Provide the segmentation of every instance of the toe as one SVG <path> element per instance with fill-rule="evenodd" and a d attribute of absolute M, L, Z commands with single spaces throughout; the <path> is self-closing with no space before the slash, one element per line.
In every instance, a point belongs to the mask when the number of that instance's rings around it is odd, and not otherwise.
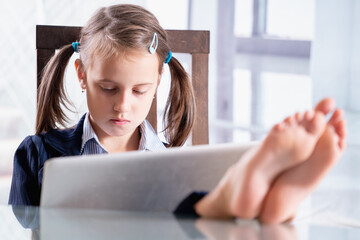
<path fill-rule="evenodd" d="M 346 121 L 343 119 L 339 121 L 334 125 L 334 129 L 339 138 L 338 143 L 339 148 L 343 151 L 345 149 L 346 145 L 346 136 L 347 132 L 346 125 Z"/>
<path fill-rule="evenodd" d="M 273 126 L 272 132 L 273 131 L 281 131 L 285 129 L 285 125 L 287 125 L 283 122 L 280 123 L 276 124 Z"/>
<path fill-rule="evenodd" d="M 328 113 L 335 108 L 335 100 L 329 97 L 323 99 L 319 102 L 318 103 L 315 108 L 315 111 L 319 111 L 326 115 Z"/>
<path fill-rule="evenodd" d="M 298 122 L 301 122 L 304 118 L 304 114 L 300 112 L 296 112 L 295 116 L 295 120 Z"/>
<path fill-rule="evenodd" d="M 294 116 L 290 116 L 286 118 L 285 118 L 283 122 L 285 125 L 292 126 L 295 122 L 295 117 Z"/>
<path fill-rule="evenodd" d="M 322 134 L 326 125 L 325 115 L 320 112 L 315 112 L 314 115 L 314 117 L 310 120 L 306 126 L 307 131 L 316 135 L 320 136 L 321 132 Z"/>
<path fill-rule="evenodd" d="M 304 115 L 304 119 L 307 121 L 311 121 L 313 119 L 314 115 L 314 111 L 310 110 L 306 111 Z"/>
<path fill-rule="evenodd" d="M 343 119 L 339 121 L 333 125 L 337 134 L 340 138 L 345 138 L 346 134 L 347 134 L 346 123 L 345 119 Z"/>
<path fill-rule="evenodd" d="M 341 109 L 336 109 L 331 117 L 329 121 L 329 124 L 334 125 L 338 122 L 342 120 L 344 116 L 344 111 Z"/>

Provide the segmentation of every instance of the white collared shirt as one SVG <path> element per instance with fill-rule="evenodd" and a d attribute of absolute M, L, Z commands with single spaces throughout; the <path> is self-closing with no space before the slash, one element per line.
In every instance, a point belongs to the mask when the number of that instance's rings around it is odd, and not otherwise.
<path fill-rule="evenodd" d="M 80 153 L 81 155 L 100 154 L 109 153 L 101 144 L 97 136 L 90 123 L 89 118 L 89 113 L 87 113 L 84 120 L 83 129 L 81 149 Z M 158 138 L 157 134 L 151 125 L 147 120 L 143 120 L 145 121 L 138 127 L 140 134 L 139 151 L 153 151 L 162 150 L 166 149 L 163 142 Z"/>

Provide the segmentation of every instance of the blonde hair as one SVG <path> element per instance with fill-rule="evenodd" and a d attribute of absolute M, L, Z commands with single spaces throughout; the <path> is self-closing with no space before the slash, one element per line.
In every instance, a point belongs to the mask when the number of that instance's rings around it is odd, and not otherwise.
<path fill-rule="evenodd" d="M 163 72 L 163 64 L 170 51 L 167 39 L 166 31 L 162 28 L 154 15 L 145 9 L 139 6 L 128 4 L 121 4 L 100 8 L 82 29 L 79 43 L 80 55 L 81 60 L 85 69 L 90 67 L 95 56 L 107 59 L 129 50 L 148 50 L 155 32 L 158 38 L 158 46 L 156 52 L 159 59 L 159 73 Z M 164 120 L 165 125 L 164 129 L 166 138 L 168 142 L 168 147 L 179 146 L 184 144 L 192 129 L 195 117 L 195 101 L 192 86 L 188 75 L 183 67 L 174 56 L 168 63 L 171 75 L 171 86 L 167 102 L 165 107 Z M 63 83 L 64 72 L 70 58 L 75 50 L 70 43 L 59 50 L 57 54 L 51 58 L 44 70 L 41 83 L 39 89 L 36 125 L 36 134 L 56 128 L 57 123 L 64 125 L 67 118 L 60 105 L 67 107 L 68 100 L 65 93 Z"/>

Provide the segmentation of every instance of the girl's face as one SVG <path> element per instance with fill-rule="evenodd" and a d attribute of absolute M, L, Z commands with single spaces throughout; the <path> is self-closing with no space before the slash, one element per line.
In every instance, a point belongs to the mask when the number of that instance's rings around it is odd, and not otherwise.
<path fill-rule="evenodd" d="M 90 114 L 90 121 L 95 131 L 99 138 L 114 136 L 130 136 L 145 119 L 149 111 L 161 77 L 158 71 L 159 62 L 156 54 L 151 54 L 147 52 L 137 51 L 129 51 L 125 54 L 105 60 L 99 58 L 95 58 L 91 65 L 86 71 L 84 79 L 82 84 L 80 79 L 82 87 L 86 85 L 88 107 Z"/>

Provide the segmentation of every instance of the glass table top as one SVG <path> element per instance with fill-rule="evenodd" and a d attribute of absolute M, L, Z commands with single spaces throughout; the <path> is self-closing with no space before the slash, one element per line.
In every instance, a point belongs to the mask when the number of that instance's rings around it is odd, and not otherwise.
<path fill-rule="evenodd" d="M 263 225 L 255 220 L 243 220 L 237 219 L 221 220 L 198 218 L 181 218 L 167 212 L 136 212 L 81 209 L 56 209 L 32 207 L 15 207 L 7 205 L 0 205 L 0 240 L 15 239 L 19 240 L 26 239 L 140 239 L 239 239 L 262 240 L 284 239 L 288 240 L 349 239 L 360 239 L 360 189 L 359 185 L 360 149 L 356 146 L 349 146 L 343 158 L 313 194 L 302 203 L 294 221 L 288 224 L 272 225 Z"/>
<path fill-rule="evenodd" d="M 82 209 L 56 209 L 32 207 L 16 207 L 4 205 L 0 207 L 1 239 L 137 239 L 239 239 L 262 240 L 284 239 L 288 240 L 313 239 L 360 239 L 360 209 L 357 205 L 360 199 L 360 191 L 343 191 L 336 193 L 317 193 L 307 200 L 299 210 L 297 218 L 292 223 L 275 225 L 263 225 L 255 220 L 230 219 L 226 220 L 179 217 L 167 212 L 136 212 Z M 325 204 L 316 205 L 321 202 Z"/>

